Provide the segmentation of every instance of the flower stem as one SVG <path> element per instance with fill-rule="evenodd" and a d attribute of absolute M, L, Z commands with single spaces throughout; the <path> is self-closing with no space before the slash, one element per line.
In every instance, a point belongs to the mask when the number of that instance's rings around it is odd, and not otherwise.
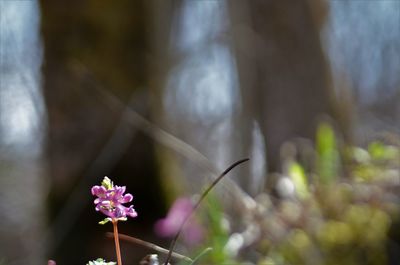
<path fill-rule="evenodd" d="M 202 201 L 221 179 L 235 167 L 240 164 L 249 160 L 251 160 L 249 158 L 245 158 L 238 161 L 234 163 L 230 166 L 215 179 L 201 195 L 197 202 L 196 203 L 193 207 L 193 208 L 185 218 L 181 224 L 180 225 L 178 231 L 172 241 L 170 247 L 166 260 L 163 265 L 168 265 L 173 253 L 174 247 L 183 228 L 186 223 L 199 206 Z"/>
<path fill-rule="evenodd" d="M 117 226 L 118 220 L 113 220 L 112 222 L 113 224 L 114 238 L 116 250 L 117 259 L 117 263 L 118 265 L 122 265 L 122 263 L 120 249 L 119 241 L 118 230 Z"/>

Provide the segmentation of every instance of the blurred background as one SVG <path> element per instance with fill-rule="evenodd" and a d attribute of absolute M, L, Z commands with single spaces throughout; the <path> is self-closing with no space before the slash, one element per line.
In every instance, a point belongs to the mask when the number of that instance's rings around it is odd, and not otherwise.
<path fill-rule="evenodd" d="M 370 180 L 364 184 L 368 194 L 378 194 L 374 199 L 354 196 L 344 202 L 340 201 L 343 185 L 332 184 L 332 202 L 320 204 L 321 220 L 332 218 L 335 222 L 322 227 L 337 233 L 349 233 L 338 209 L 332 214 L 324 214 L 324 209 L 342 203 L 362 208 L 385 224 L 383 234 L 395 226 L 393 239 L 374 238 L 371 249 L 382 243 L 377 258 L 356 259 L 368 249 L 361 239 L 350 246 L 363 246 L 356 257 L 349 255 L 348 261 L 331 259 L 322 242 L 327 238 L 342 248 L 334 250 L 335 256 L 345 257 L 352 248 L 340 239 L 315 235 L 306 228 L 285 226 L 282 220 L 267 225 L 284 231 L 278 237 L 295 236 L 294 247 L 271 248 L 268 231 L 263 238 L 248 240 L 242 234 L 242 244 L 228 258 L 208 264 L 235 264 L 246 261 L 250 264 L 399 264 L 399 228 L 392 214 L 399 205 L 399 163 L 400 97 L 400 2 L 396 0 L 304 0 L 290 1 L 188 0 L 82 1 L 0 0 L 0 265 L 46 264 L 47 259 L 56 259 L 58 264 L 83 264 L 98 257 L 114 260 L 114 243 L 104 235 L 112 226 L 96 224 L 103 218 L 94 209 L 90 187 L 99 184 L 105 175 L 132 193 L 138 217 L 120 224 L 120 231 L 167 247 L 170 241 L 157 236 L 153 228 L 155 222 L 165 216 L 176 197 L 192 195 L 230 164 L 239 159 L 249 157 L 251 161 L 237 169 L 218 186 L 215 198 L 232 217 L 223 247 L 229 248 L 237 242 L 233 231 L 257 226 L 247 211 L 262 205 L 280 216 L 282 200 L 289 200 L 289 212 L 302 209 L 304 200 L 320 202 L 318 194 L 310 195 L 314 190 L 306 188 L 294 198 L 292 185 L 298 193 L 302 184 L 310 187 L 318 174 L 318 162 L 324 159 L 323 155 L 315 159 L 315 149 L 319 147 L 340 152 L 346 146 L 359 146 L 357 158 L 368 158 L 362 175 L 385 176 L 385 186 Z M 122 248 L 125 264 L 136 264 L 150 251 L 139 246 L 123 243 Z M 359 171 L 346 171 L 342 157 L 328 156 L 327 163 L 343 170 L 329 171 L 339 179 Z M 301 248 L 311 237 L 314 244 L 309 256 L 297 259 L 296 248 Z M 347 177 L 347 192 L 357 194 L 357 186 Z M 368 216 L 358 208 L 343 207 L 343 211 Z M 287 164 L 292 158 L 299 161 L 300 171 Z M 300 182 L 285 176 L 302 171 Z M 381 155 L 377 168 L 373 161 L 376 152 Z M 386 145 L 367 145 L 378 138 Z M 246 256 L 239 253 L 246 247 L 253 249 Z M 384 207 L 389 199 L 391 211 Z M 372 224 L 364 229 L 375 231 Z"/>

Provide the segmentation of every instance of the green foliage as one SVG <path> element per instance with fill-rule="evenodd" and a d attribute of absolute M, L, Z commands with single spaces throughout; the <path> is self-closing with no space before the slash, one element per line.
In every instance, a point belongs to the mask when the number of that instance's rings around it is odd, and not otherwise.
<path fill-rule="evenodd" d="M 365 149 L 358 147 L 349 147 L 345 148 L 342 166 L 347 169 L 346 177 L 340 177 L 339 152 L 333 132 L 327 125 L 321 125 L 317 134 L 317 168 L 315 173 L 310 172 L 322 181 L 306 185 L 307 177 L 302 166 L 294 162 L 289 171 L 299 199 L 282 201 L 279 206 L 271 206 L 265 218 L 273 220 L 263 227 L 267 232 L 264 236 L 269 239 L 270 247 L 264 250 L 265 257 L 258 264 L 293 264 L 298 265 L 305 264 L 309 265 L 318 264 L 344 264 L 348 265 L 365 264 L 378 265 L 387 263 L 386 248 L 388 231 L 392 223 L 397 220 L 399 206 L 394 203 L 393 198 L 400 199 L 398 194 L 391 189 L 399 180 L 399 164 L 400 158 L 399 147 L 384 144 L 380 142 L 373 142 Z M 280 233 L 272 230 L 270 226 L 283 226 Z"/>
<path fill-rule="evenodd" d="M 299 162 L 290 161 L 287 173 L 295 188 L 295 196 L 272 203 L 272 198 L 267 194 L 261 194 L 256 208 L 251 211 L 243 211 L 247 215 L 240 218 L 246 220 L 246 227 L 241 231 L 229 232 L 221 226 L 224 216 L 221 207 L 214 197 L 209 197 L 206 210 L 208 219 L 207 227 L 209 240 L 204 244 L 214 248 L 200 264 L 240 264 L 244 261 L 248 260 L 259 265 L 358 265 L 379 265 L 387 263 L 387 250 L 388 232 L 393 222 L 397 222 L 400 211 L 399 206 L 396 202 L 400 200 L 400 196 L 393 188 L 400 180 L 399 170 L 400 152 L 399 146 L 389 145 L 379 142 L 372 142 L 366 148 L 347 146 L 340 149 L 333 130 L 328 124 L 322 124 L 318 130 L 316 140 L 316 161 L 310 163 L 316 166 L 314 172 L 307 172 Z M 235 234 L 244 235 L 249 227 L 254 227 L 258 234 L 246 245 L 252 248 L 248 251 L 242 247 L 236 255 L 231 256 L 225 251 L 229 241 Z M 251 252 L 256 253 L 252 257 Z"/>
<path fill-rule="evenodd" d="M 400 162 L 400 150 L 398 147 L 391 145 L 386 145 L 380 142 L 375 141 L 368 145 L 367 149 L 363 149 L 359 147 L 348 147 L 346 151 L 346 157 L 354 178 L 359 181 L 393 181 L 393 177 L 397 176 L 394 171 L 398 170 Z"/>
<path fill-rule="evenodd" d="M 321 123 L 317 130 L 316 141 L 316 149 L 318 155 L 317 162 L 317 173 L 319 176 L 322 183 L 328 184 L 335 180 L 338 174 L 339 160 L 339 153 L 337 147 L 336 139 L 335 134 L 331 126 L 326 123 Z"/>
<path fill-rule="evenodd" d="M 112 221 L 111 218 L 106 218 L 101 221 L 98 222 L 100 223 L 98 224 L 103 225 L 107 223 Z"/>
<path fill-rule="evenodd" d="M 208 222 L 207 225 L 207 234 L 208 242 L 205 244 L 209 246 L 213 249 L 208 255 L 204 262 L 212 264 L 226 264 L 233 263 L 229 256 L 224 249 L 229 238 L 228 230 L 224 226 L 224 216 L 223 209 L 221 205 L 218 201 L 213 193 L 208 195 L 206 205 L 207 206 L 206 217 Z"/>
<path fill-rule="evenodd" d="M 296 189 L 297 196 L 302 199 L 307 199 L 305 198 L 309 197 L 308 185 L 307 177 L 304 171 L 304 170 L 299 163 L 294 162 L 293 161 L 289 167 L 289 175 L 291 178 Z"/>
<path fill-rule="evenodd" d="M 205 238 L 203 243 L 194 250 L 191 256 L 195 257 L 192 262 L 182 260 L 179 264 L 182 265 L 207 264 L 225 264 L 234 265 L 238 263 L 232 259 L 225 249 L 225 247 L 229 239 L 229 232 L 226 226 L 226 220 L 224 215 L 223 207 L 211 191 L 207 196 L 203 207 L 199 213 L 203 220 L 206 228 L 205 231 Z"/>
<path fill-rule="evenodd" d="M 107 262 L 103 259 L 101 258 L 99 258 L 93 261 L 90 261 L 86 264 L 89 265 L 116 265 L 116 262 Z"/>
<path fill-rule="evenodd" d="M 393 146 L 383 145 L 385 144 L 376 141 L 371 143 L 370 143 L 368 147 L 368 151 L 371 156 L 372 159 L 378 161 L 388 161 L 397 159 L 398 162 L 399 154 L 399 149 L 398 149 Z"/>
<path fill-rule="evenodd" d="M 208 254 L 210 252 L 214 249 L 211 248 L 210 247 L 206 248 L 197 255 L 189 265 L 193 265 L 195 264 Z"/>

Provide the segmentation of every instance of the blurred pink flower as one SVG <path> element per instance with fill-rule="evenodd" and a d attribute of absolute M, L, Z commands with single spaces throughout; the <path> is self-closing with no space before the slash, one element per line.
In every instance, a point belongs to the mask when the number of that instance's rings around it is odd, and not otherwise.
<path fill-rule="evenodd" d="M 192 213 L 194 205 L 191 200 L 187 198 L 178 198 L 173 204 L 168 213 L 166 217 L 156 222 L 155 227 L 155 231 L 159 236 L 164 237 L 169 237 L 171 238 L 175 236 L 186 217 Z M 194 217 L 191 217 L 184 226 L 182 232 L 183 239 L 186 243 L 191 244 L 195 244 L 200 242 L 203 238 L 204 233 L 203 229 Z"/>

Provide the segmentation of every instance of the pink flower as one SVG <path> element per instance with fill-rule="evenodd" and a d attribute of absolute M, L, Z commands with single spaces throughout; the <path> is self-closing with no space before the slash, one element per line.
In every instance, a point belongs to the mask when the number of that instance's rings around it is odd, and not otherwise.
<path fill-rule="evenodd" d="M 159 236 L 164 237 L 174 237 L 187 216 L 191 214 L 193 210 L 193 204 L 191 200 L 187 198 L 178 198 L 174 203 L 167 214 L 166 218 L 160 220 L 156 222 L 155 227 L 155 231 Z M 195 218 L 190 218 L 183 228 L 182 233 L 184 241 L 189 244 L 195 244 L 199 242 L 203 239 L 203 230 L 199 223 L 197 222 Z"/>
<path fill-rule="evenodd" d="M 132 205 L 128 207 L 122 205 L 132 201 L 133 197 L 130 193 L 124 194 L 126 187 L 124 186 L 114 186 L 112 181 L 108 177 L 104 177 L 103 181 L 101 186 L 93 186 L 91 190 L 92 195 L 97 196 L 97 197 L 94 201 L 96 211 L 100 211 L 108 217 L 99 223 L 103 224 L 109 221 L 123 220 L 127 220 L 127 216 L 134 218 L 138 215 Z"/>

